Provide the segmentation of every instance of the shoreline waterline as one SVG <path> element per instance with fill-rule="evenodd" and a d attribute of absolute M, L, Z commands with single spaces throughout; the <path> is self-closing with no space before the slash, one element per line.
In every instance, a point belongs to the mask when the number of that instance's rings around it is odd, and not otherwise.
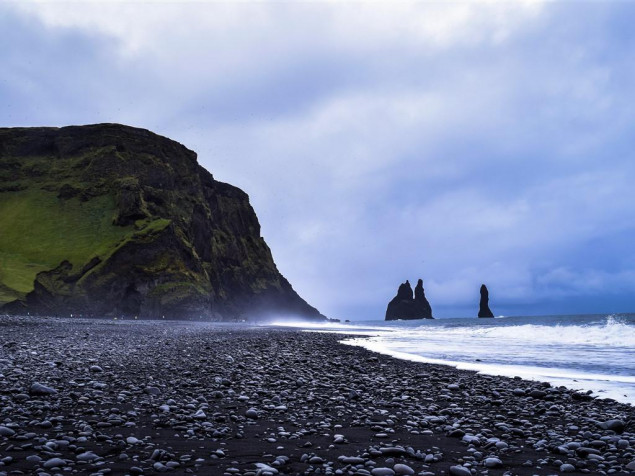
<path fill-rule="evenodd" d="M 595 374 L 569 374 L 565 371 L 554 369 L 549 370 L 537 367 L 491 364 L 476 362 L 472 363 L 428 358 L 414 354 L 403 352 L 393 351 L 374 343 L 370 335 L 359 338 L 345 339 L 339 342 L 345 345 L 358 346 L 377 353 L 394 357 L 399 359 L 427 364 L 443 365 L 462 370 L 474 371 L 480 374 L 512 378 L 519 377 L 524 380 L 538 382 L 547 382 L 554 386 L 563 386 L 569 389 L 581 392 L 591 391 L 593 396 L 599 398 L 610 398 L 620 402 L 635 405 L 635 393 L 627 394 L 622 393 L 625 387 L 635 387 L 635 377 L 621 377 L 617 381 L 614 376 Z"/>
<path fill-rule="evenodd" d="M 623 403 L 635 405 L 635 314 L 511 317 L 503 319 L 439 319 L 431 321 L 361 321 L 329 326 L 297 323 L 291 326 L 314 332 L 326 332 L 354 336 L 342 340 L 343 344 L 360 346 L 372 351 L 401 359 L 424 363 L 446 365 L 459 369 L 475 371 L 487 375 L 522 378 L 526 380 L 544 382 L 582 392 L 591 391 L 594 397 L 614 399 Z"/>

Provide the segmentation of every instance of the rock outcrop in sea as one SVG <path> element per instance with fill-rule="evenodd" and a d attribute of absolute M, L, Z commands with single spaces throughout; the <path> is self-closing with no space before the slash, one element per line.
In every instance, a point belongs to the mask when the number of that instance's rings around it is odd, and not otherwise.
<path fill-rule="evenodd" d="M 146 130 L 115 124 L 55 128 L 1 128 L 0 136 L 0 312 L 18 314 L 109 316 L 235 320 L 277 315 L 324 320 L 324 316 L 302 299 L 277 269 L 268 246 L 260 235 L 260 225 L 246 193 L 231 185 L 218 181 L 198 163 L 196 153 L 176 142 Z"/>
<path fill-rule="evenodd" d="M 487 287 L 483 283 L 480 289 L 480 306 L 478 316 L 480 318 L 493 318 L 494 316 L 488 305 L 489 295 Z"/>
<path fill-rule="evenodd" d="M 430 304 L 426 298 L 423 286 L 423 281 L 419 279 L 414 291 L 414 298 L 412 289 L 408 280 L 399 286 L 397 294 L 389 303 L 386 311 L 385 320 L 394 320 L 431 319 L 433 318 Z"/>

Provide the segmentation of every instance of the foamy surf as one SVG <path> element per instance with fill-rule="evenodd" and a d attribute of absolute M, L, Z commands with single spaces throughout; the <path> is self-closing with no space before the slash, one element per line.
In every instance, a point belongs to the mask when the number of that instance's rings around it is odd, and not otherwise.
<path fill-rule="evenodd" d="M 366 322 L 332 326 L 315 330 L 362 335 L 366 338 L 345 339 L 343 343 L 361 346 L 373 351 L 408 360 L 449 365 L 488 374 L 546 381 L 554 385 L 585 391 L 591 390 L 598 397 L 610 398 L 635 405 L 635 314 L 620 315 L 509 317 L 503 319 L 439 319 L 431 321 Z"/>

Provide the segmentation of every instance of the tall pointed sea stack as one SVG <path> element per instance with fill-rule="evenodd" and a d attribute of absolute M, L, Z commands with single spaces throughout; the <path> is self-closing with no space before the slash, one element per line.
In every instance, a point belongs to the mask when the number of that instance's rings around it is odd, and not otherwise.
<path fill-rule="evenodd" d="M 423 282 L 420 278 L 414 291 L 414 299 L 413 296 L 413 291 L 408 280 L 400 285 L 396 296 L 389 303 L 386 311 L 385 320 L 389 321 L 394 320 L 433 319 L 432 314 L 431 307 L 425 296 L 423 286 Z"/>
<path fill-rule="evenodd" d="M 480 289 L 480 306 L 478 316 L 480 318 L 493 318 L 494 316 L 488 305 L 489 295 L 487 287 L 483 283 Z"/>
<path fill-rule="evenodd" d="M 146 130 L 115 124 L 99 124 L 58 128 L 0 128 L 0 308 L 2 313 L 111 317 L 186 318 L 224 320 L 249 319 L 268 316 L 290 316 L 323 320 L 324 316 L 304 301 L 278 271 L 268 247 L 260 233 L 260 225 L 246 193 L 231 185 L 218 181 L 198 163 L 196 153 L 176 142 Z"/>
<path fill-rule="evenodd" d="M 422 279 L 419 279 L 414 291 L 414 315 L 419 316 L 418 318 L 432 318 L 432 314 L 431 307 L 428 301 L 425 296 Z"/>

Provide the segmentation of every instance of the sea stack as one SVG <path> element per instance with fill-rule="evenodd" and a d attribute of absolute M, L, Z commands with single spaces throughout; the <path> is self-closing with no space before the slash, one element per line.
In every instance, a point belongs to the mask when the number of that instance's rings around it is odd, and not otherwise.
<path fill-rule="evenodd" d="M 480 318 L 493 318 L 494 316 L 488 305 L 489 295 L 487 287 L 483 283 L 480 289 L 480 306 L 478 316 Z"/>
<path fill-rule="evenodd" d="M 425 296 L 422 279 L 419 279 L 414 291 L 414 299 L 413 296 L 413 291 L 408 280 L 399 286 L 397 294 L 389 303 L 386 312 L 385 321 L 395 320 L 432 319 L 432 314 L 431 307 Z"/>

